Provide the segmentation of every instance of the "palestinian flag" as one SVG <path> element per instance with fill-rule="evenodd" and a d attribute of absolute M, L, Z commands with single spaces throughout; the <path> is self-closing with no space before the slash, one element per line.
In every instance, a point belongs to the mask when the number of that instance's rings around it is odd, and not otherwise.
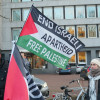
<path fill-rule="evenodd" d="M 52 64 L 53 64 L 58 67 L 65 68 L 70 58 L 78 51 L 85 46 L 84 45 L 79 39 L 78 39 L 73 36 L 65 30 L 63 29 L 52 21 L 45 16 L 37 9 L 33 6 L 32 6 L 30 10 L 29 16 L 28 17 L 20 34 L 19 38 L 17 42 L 18 45 L 40 57 L 44 59 Z"/>
<path fill-rule="evenodd" d="M 43 98 L 41 93 L 40 92 L 33 79 L 31 75 L 27 71 L 24 66 L 24 63 L 18 49 L 16 45 L 15 44 L 12 50 L 12 53 L 9 65 L 7 76 L 5 90 L 4 96 L 4 100 L 44 100 L 44 98 Z"/>

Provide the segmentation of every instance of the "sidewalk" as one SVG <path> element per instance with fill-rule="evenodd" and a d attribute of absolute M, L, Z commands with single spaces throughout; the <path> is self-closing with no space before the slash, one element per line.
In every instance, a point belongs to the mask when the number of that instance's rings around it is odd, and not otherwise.
<path fill-rule="evenodd" d="M 34 76 L 43 80 L 47 82 L 50 92 L 50 94 L 48 100 L 52 98 L 52 94 L 59 92 L 63 92 L 63 90 L 60 90 L 60 87 L 63 86 L 68 85 L 69 82 L 75 79 L 79 79 L 80 77 L 80 75 L 78 74 L 65 75 L 61 75 L 55 74 L 56 75 L 48 74 L 38 74 L 40 75 L 35 74 Z M 73 88 L 74 87 L 75 88 L 80 86 L 77 84 L 77 82 L 70 84 L 69 88 Z M 88 83 L 87 81 L 81 81 L 81 83 L 83 87 L 87 87 Z M 76 91 L 73 91 L 72 95 L 77 95 L 79 92 L 79 90 L 74 90 Z"/>

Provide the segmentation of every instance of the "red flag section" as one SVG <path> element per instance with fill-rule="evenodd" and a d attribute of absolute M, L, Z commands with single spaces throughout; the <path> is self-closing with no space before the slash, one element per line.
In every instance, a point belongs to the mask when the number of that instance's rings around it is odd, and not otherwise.
<path fill-rule="evenodd" d="M 9 66 L 8 71 L 6 82 L 5 90 L 4 99 L 5 100 L 29 100 L 28 90 L 27 85 L 25 81 L 25 79 L 17 64 L 17 63 L 13 55 L 12 53 L 12 55 Z"/>
<path fill-rule="evenodd" d="M 38 32 L 34 22 L 32 18 L 31 13 L 30 13 L 26 22 L 24 25 L 24 26 L 20 34 L 20 36 L 28 35 L 33 34 Z"/>

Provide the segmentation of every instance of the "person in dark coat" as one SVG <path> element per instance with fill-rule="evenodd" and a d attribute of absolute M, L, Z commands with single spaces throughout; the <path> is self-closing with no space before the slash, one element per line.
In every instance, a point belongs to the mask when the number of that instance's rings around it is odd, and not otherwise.
<path fill-rule="evenodd" d="M 91 63 L 91 69 L 89 73 L 88 74 L 89 81 L 88 88 L 87 100 L 100 100 L 100 58 L 94 58 L 96 59 L 92 59 L 90 65 Z"/>
<path fill-rule="evenodd" d="M 0 52 L 0 100 L 5 100 L 3 99 L 4 95 L 4 92 L 6 80 L 7 73 L 8 67 L 9 62 L 4 60 L 3 58 L 2 60 L 1 54 Z"/>
<path fill-rule="evenodd" d="M 21 55 L 23 59 L 25 66 L 26 70 L 31 73 L 31 63 L 28 61 L 27 56 L 27 55 L 22 52 L 21 51 Z"/>

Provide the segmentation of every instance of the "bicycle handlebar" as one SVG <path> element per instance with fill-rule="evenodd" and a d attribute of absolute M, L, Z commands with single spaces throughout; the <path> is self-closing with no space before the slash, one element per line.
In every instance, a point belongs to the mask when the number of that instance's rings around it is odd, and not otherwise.
<path fill-rule="evenodd" d="M 65 90 L 65 91 L 70 92 L 74 91 L 71 89 L 72 90 L 68 89 L 68 86 L 62 86 L 61 89 L 62 90 L 66 89 Z"/>
<path fill-rule="evenodd" d="M 74 80 L 73 79 L 70 83 L 69 81 L 70 84 L 76 82 L 74 81 L 85 80 L 81 78 L 78 79 Z"/>
<path fill-rule="evenodd" d="M 71 80 L 73 81 L 69 82 L 70 84 L 74 82 L 75 82 L 75 80 Z"/>
<path fill-rule="evenodd" d="M 76 80 L 79 84 L 79 80 L 83 80 L 80 78 L 79 79 L 73 80 L 69 82 L 69 84 L 74 83 Z M 70 86 L 68 85 L 66 86 L 62 86 L 60 87 L 62 90 L 68 88 Z"/>
<path fill-rule="evenodd" d="M 84 80 L 81 78 L 77 79 L 76 79 L 69 82 L 69 85 L 63 86 L 59 87 L 62 89 L 60 90 L 64 90 L 64 95 L 63 96 L 67 97 L 67 96 L 71 97 L 71 94 L 70 96 L 69 92 L 73 92 L 73 89 L 68 89 L 68 88 L 70 84 L 76 82 L 77 80 L 77 82 L 81 88 L 82 89 L 82 93 L 83 91 L 84 93 L 83 88 L 80 83 L 80 80 Z"/>
<path fill-rule="evenodd" d="M 61 88 L 60 86 L 61 90 L 65 90 L 64 89 L 68 91 L 66 92 L 72 92 L 74 90 L 70 90 L 68 89 L 69 85 L 65 86 L 61 86 Z M 79 81 L 83 79 L 81 78 L 77 79 L 76 79 L 69 82 L 69 84 L 73 83 L 77 81 L 81 88 L 82 88 L 82 87 Z"/>

